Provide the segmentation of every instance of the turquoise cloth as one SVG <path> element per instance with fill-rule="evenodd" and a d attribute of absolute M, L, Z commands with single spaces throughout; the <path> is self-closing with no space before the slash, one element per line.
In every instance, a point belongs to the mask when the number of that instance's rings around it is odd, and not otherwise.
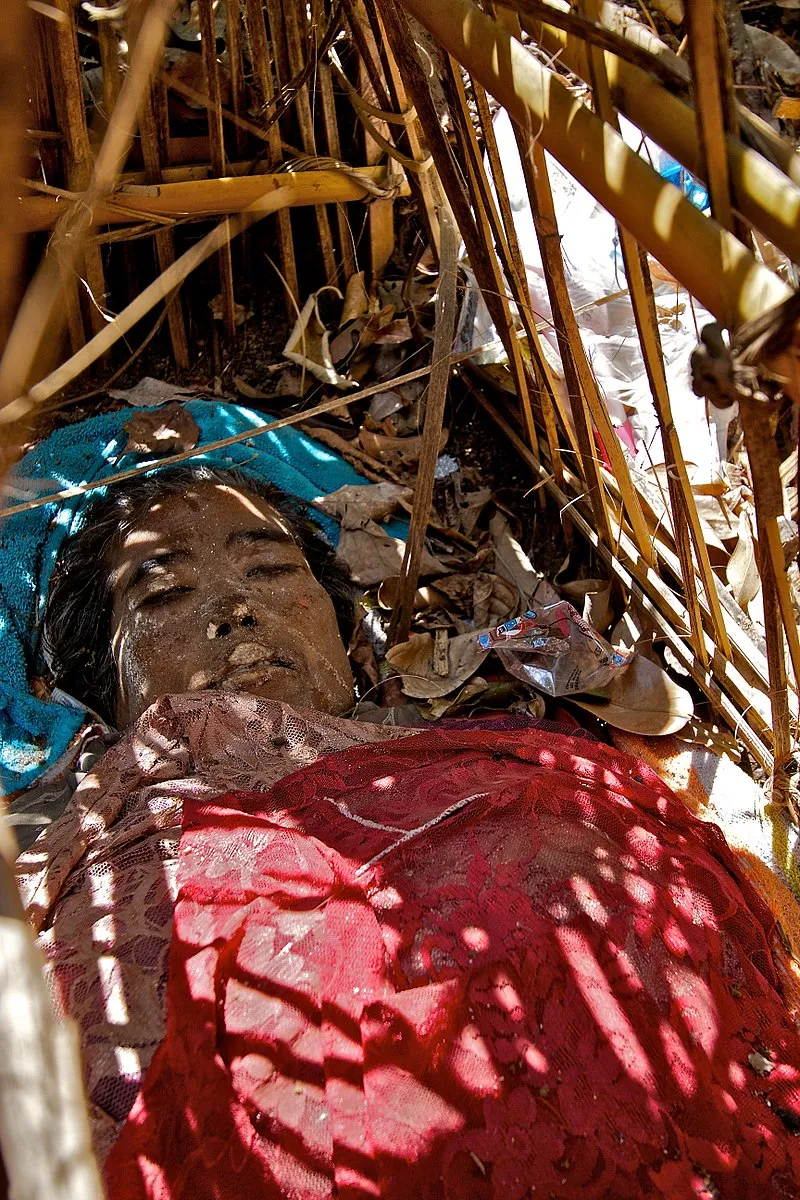
<path fill-rule="evenodd" d="M 80 526 L 88 505 L 103 493 L 102 488 L 83 496 L 45 505 L 0 521 L 0 786 L 6 794 L 30 785 L 59 760 L 84 722 L 83 713 L 67 706 L 37 699 L 30 691 L 29 678 L 36 674 L 39 625 L 53 570 L 64 538 Z M 157 470 L 159 462 L 131 453 L 118 460 L 127 439 L 122 427 L 134 413 L 148 410 L 127 408 L 60 429 L 24 457 L 6 484 L 3 507 L 110 475 L 150 461 Z M 364 484 L 365 480 L 336 454 L 289 426 L 191 459 L 187 465 L 206 461 L 222 467 L 233 466 L 271 482 L 306 503 L 347 484 Z M 236 405 L 196 400 L 186 404 L 200 428 L 200 446 L 269 422 L 263 415 Z M 338 543 L 337 523 L 312 509 L 308 511 L 332 543 Z"/>

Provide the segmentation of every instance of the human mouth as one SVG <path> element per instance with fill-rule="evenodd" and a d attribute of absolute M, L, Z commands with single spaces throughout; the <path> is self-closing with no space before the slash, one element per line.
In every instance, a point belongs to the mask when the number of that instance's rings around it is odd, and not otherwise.
<path fill-rule="evenodd" d="M 286 655 L 275 652 L 255 643 L 240 643 L 229 655 L 226 668 L 219 685 L 224 690 L 244 690 L 248 687 L 263 685 L 281 674 L 295 669 L 295 661 Z"/>

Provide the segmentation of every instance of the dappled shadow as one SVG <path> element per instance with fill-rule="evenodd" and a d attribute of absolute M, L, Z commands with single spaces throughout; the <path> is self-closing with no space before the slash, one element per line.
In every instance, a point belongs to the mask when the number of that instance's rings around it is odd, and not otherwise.
<path fill-rule="evenodd" d="M 770 921 L 715 830 L 692 820 L 646 769 L 606 750 L 550 734 L 436 733 L 343 752 L 287 777 L 265 796 L 240 793 L 185 808 L 180 892 L 171 955 L 167 1036 L 107 1169 L 114 1196 L 145 1194 L 136 1163 L 149 1162 L 171 1195 L 239 1195 L 250 1184 L 265 1194 L 458 1196 L 589 1195 L 701 1194 L 707 1184 L 727 1196 L 782 1194 L 798 1165 L 800 1041 L 781 1003 L 769 946 Z"/>

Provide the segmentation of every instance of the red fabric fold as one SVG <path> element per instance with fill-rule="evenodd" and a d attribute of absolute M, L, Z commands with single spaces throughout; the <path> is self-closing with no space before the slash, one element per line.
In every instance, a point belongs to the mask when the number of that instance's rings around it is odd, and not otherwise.
<path fill-rule="evenodd" d="M 186 803 L 167 997 L 167 1033 L 106 1168 L 113 1200 L 140 1198 L 348 1197 L 429 1198 L 795 1196 L 800 1172 L 800 1038 L 784 1008 L 769 946 L 774 932 L 770 913 L 739 873 L 719 831 L 692 818 L 646 766 L 582 739 L 545 733 L 429 732 L 406 740 L 345 751 L 295 773 L 264 794 L 231 793 L 212 803 Z"/>

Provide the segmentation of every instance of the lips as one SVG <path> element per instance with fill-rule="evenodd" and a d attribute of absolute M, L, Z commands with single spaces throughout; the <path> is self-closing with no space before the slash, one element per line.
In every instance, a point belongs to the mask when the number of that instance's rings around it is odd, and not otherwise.
<path fill-rule="evenodd" d="M 269 649 L 258 643 L 245 642 L 237 645 L 228 657 L 226 667 L 220 685 L 223 690 L 241 689 L 244 685 L 265 682 L 280 673 L 296 669 L 294 661 L 285 655 Z"/>

